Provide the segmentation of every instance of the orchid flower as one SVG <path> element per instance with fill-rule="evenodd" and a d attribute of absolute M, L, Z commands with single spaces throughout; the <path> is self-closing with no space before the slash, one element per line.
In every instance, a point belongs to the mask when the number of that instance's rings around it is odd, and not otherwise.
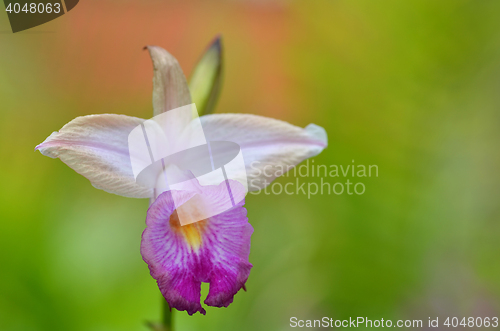
<path fill-rule="evenodd" d="M 141 253 L 168 304 L 179 310 L 185 310 L 191 315 L 197 312 L 206 314 L 200 303 L 201 282 L 208 282 L 210 286 L 208 295 L 204 303 L 210 306 L 227 307 L 233 300 L 234 295 L 245 285 L 252 266 L 249 262 L 250 241 L 253 228 L 248 222 L 244 199 L 225 212 L 198 222 L 181 226 L 170 191 L 142 186 L 135 180 L 129 155 L 128 136 L 133 129 L 146 120 L 114 113 L 77 117 L 52 134 L 42 143 L 36 147 L 43 155 L 59 159 L 91 182 L 94 187 L 122 196 L 136 198 L 149 198 L 151 202 L 146 218 L 147 227 L 142 236 Z M 213 110 L 221 87 L 222 63 L 221 41 L 218 37 L 208 49 L 195 69 L 189 85 L 177 60 L 165 50 L 156 46 L 148 46 L 154 69 L 153 86 L 153 108 L 155 116 L 186 105 L 196 104 L 207 141 L 232 141 L 240 146 L 244 161 L 249 191 L 263 189 L 274 180 L 279 170 L 288 169 L 307 159 L 320 153 L 327 145 L 327 137 L 323 128 L 313 124 L 301 128 L 279 120 L 248 114 L 210 114 Z M 220 185 L 202 186 L 201 190 L 215 205 L 220 200 L 226 183 Z M 194 195 L 189 191 L 180 191 L 177 197 L 185 203 Z M 232 181 L 231 189 L 235 195 L 242 194 L 242 185 Z M 175 130 L 177 125 L 170 122 L 170 129 Z"/>

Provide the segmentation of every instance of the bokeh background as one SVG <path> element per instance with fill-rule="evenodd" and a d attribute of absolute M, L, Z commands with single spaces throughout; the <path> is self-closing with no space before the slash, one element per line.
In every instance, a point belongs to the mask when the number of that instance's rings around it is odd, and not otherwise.
<path fill-rule="evenodd" d="M 177 57 L 187 76 L 213 36 L 222 33 L 225 51 L 225 82 L 216 112 L 252 113 L 282 119 L 302 127 L 313 122 L 327 129 L 330 146 L 315 159 L 315 164 L 373 164 L 379 166 L 379 177 L 363 179 L 367 191 L 362 195 L 319 195 L 308 198 L 303 195 L 248 195 L 247 204 L 249 219 L 254 228 L 250 260 L 254 267 L 247 284 L 248 291 L 236 294 L 234 303 L 225 309 L 208 308 L 206 316 L 176 313 L 175 330 L 289 330 L 289 318 L 310 319 L 326 316 L 341 319 L 360 316 L 378 319 L 490 316 L 500 315 L 500 152 L 500 1 L 424 0 L 177 1 L 85 0 L 67 15 L 37 28 L 12 35 L 6 14 L 0 14 L 0 330 L 86 330 L 146 330 L 145 320 L 160 320 L 161 296 L 138 250 L 148 202 L 111 195 L 96 189 L 64 164 L 33 151 L 35 146 L 75 117 L 88 114 L 115 113 L 151 118 L 152 65 L 143 45 L 161 45 Z M 318 182 L 320 178 L 308 178 L 304 181 Z M 282 184 L 295 178 L 280 178 Z"/>

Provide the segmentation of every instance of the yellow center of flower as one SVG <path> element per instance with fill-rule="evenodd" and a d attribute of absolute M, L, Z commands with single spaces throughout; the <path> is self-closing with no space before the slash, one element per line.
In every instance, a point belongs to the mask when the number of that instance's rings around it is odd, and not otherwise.
<path fill-rule="evenodd" d="M 170 216 L 170 226 L 173 231 L 179 234 L 183 235 L 184 238 L 189 245 L 194 251 L 198 251 L 201 245 L 202 241 L 202 235 L 207 222 L 207 220 L 204 220 L 182 226 L 181 227 L 180 222 L 178 216 L 177 211 L 173 211 L 175 212 Z"/>

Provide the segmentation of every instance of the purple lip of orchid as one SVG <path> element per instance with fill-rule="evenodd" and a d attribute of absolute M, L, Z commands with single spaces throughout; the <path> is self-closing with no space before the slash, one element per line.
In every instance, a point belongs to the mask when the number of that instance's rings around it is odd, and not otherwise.
<path fill-rule="evenodd" d="M 209 294 L 203 303 L 216 307 L 226 307 L 233 302 L 233 296 L 244 286 L 252 267 L 248 260 L 250 249 L 250 239 L 253 229 L 246 216 L 247 213 L 242 201 L 232 208 L 220 214 L 196 223 L 180 226 L 171 192 L 167 191 L 161 194 L 149 208 L 146 221 L 147 227 L 142 236 L 141 251 L 144 260 L 149 266 L 152 277 L 156 279 L 161 292 L 171 307 L 181 310 L 185 310 L 191 315 L 197 312 L 206 314 L 200 303 L 201 282 L 210 283 Z M 217 186 L 203 186 L 203 194 L 215 203 L 225 200 L 226 183 L 224 182 Z M 243 186 L 235 181 L 230 181 L 231 189 L 235 192 L 244 192 Z M 193 193 L 181 192 L 180 200 L 187 201 L 192 197 Z"/>
<path fill-rule="evenodd" d="M 59 159 L 89 180 L 94 187 L 126 197 L 151 199 L 151 205 L 147 213 L 146 226 L 141 244 L 141 253 L 167 302 L 174 308 L 187 311 L 190 315 L 196 312 L 205 313 L 200 303 L 200 291 L 201 281 L 210 283 L 209 295 L 204 301 L 208 306 L 227 307 L 233 300 L 233 296 L 244 286 L 252 266 L 248 261 L 252 228 L 247 219 L 243 198 L 228 210 L 198 222 L 181 226 L 173 197 L 182 202 L 181 207 L 188 213 L 198 213 L 196 204 L 189 204 L 195 192 L 179 190 L 175 191 L 161 190 L 161 194 L 155 193 L 157 187 L 146 187 L 136 182 L 130 159 L 128 147 L 128 137 L 132 130 L 143 123 L 144 119 L 114 114 L 103 114 L 78 117 L 50 135 L 45 141 L 36 147 L 43 155 Z M 207 141 L 232 141 L 241 148 L 249 192 L 263 189 L 275 179 L 278 173 L 320 153 L 327 145 L 327 136 L 324 129 L 314 124 L 301 128 L 282 121 L 248 114 L 212 114 L 199 117 Z M 197 65 L 189 86 L 177 60 L 164 49 L 154 46 L 148 47 L 153 63 L 153 107 L 155 116 L 177 108 L 195 103 L 201 115 L 212 112 L 220 88 L 221 60 L 221 39 L 216 39 Z M 200 190 L 210 203 L 217 204 L 229 185 L 232 194 L 244 194 L 245 188 L 240 181 L 235 181 L 228 179 L 218 185 L 201 186 Z"/>

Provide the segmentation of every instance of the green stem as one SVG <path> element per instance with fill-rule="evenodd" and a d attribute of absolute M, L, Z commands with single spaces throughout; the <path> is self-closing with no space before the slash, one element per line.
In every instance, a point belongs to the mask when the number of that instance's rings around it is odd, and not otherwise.
<path fill-rule="evenodd" d="M 165 331 L 173 331 L 173 311 L 168 304 L 166 300 L 162 297 L 163 303 L 163 319 L 162 323 L 164 327 Z"/>

